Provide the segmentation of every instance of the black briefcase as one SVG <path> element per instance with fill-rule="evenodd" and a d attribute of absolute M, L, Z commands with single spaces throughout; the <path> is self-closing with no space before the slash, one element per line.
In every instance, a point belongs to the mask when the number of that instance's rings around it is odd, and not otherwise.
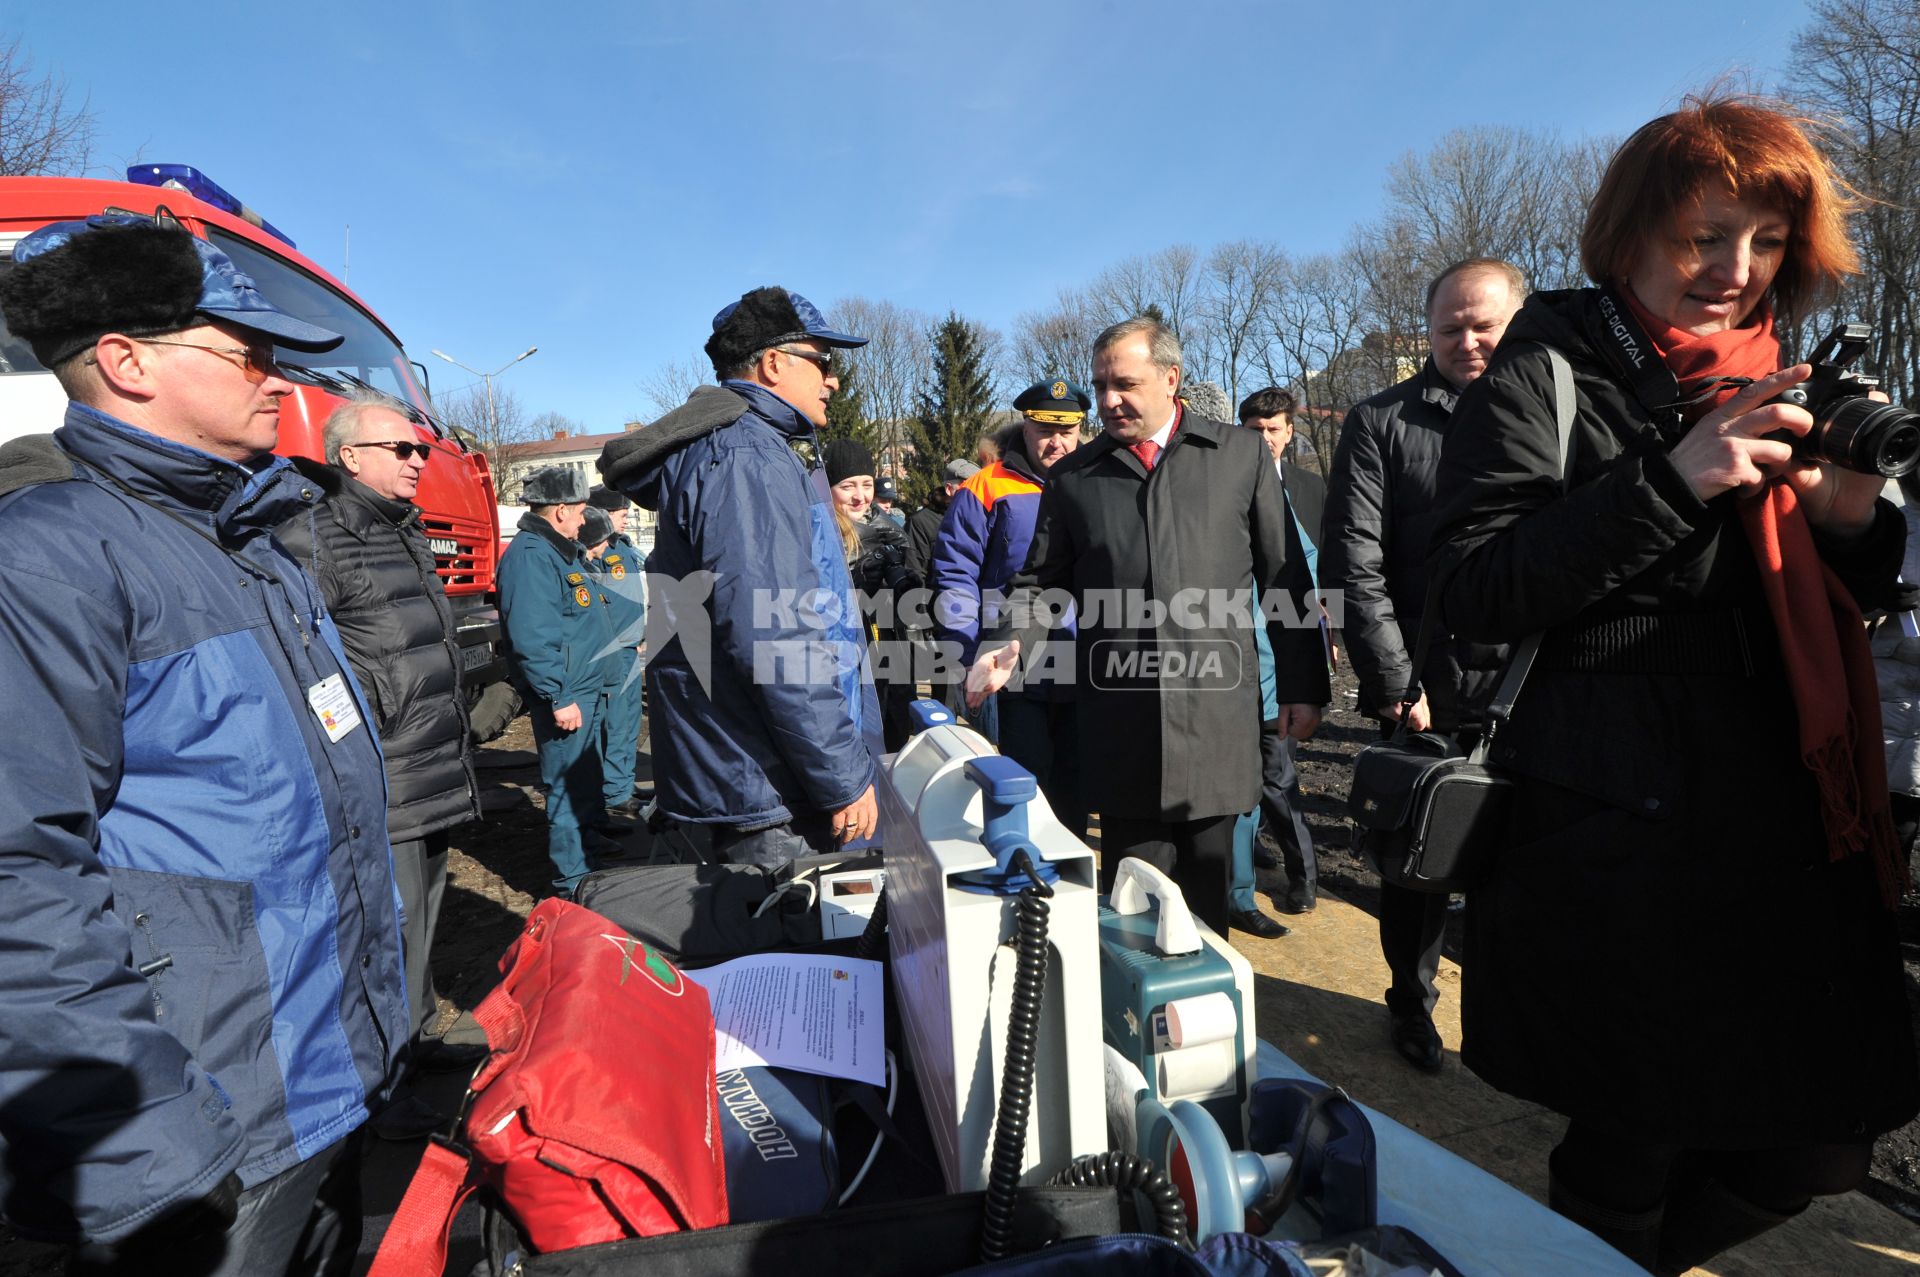
<path fill-rule="evenodd" d="M 1453 740 L 1439 733 L 1424 732 L 1399 735 L 1364 747 L 1355 760 L 1348 809 L 1357 829 L 1357 845 L 1385 882 L 1416 891 L 1442 893 L 1467 890 L 1487 874 L 1506 840 L 1514 781 L 1485 764 L 1481 749 L 1465 755 Z"/>

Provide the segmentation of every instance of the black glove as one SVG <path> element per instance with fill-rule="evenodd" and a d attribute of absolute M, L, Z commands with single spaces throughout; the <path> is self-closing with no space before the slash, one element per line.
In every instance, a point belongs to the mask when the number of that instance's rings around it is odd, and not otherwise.
<path fill-rule="evenodd" d="M 904 548 L 898 545 L 882 543 L 869 550 L 855 561 L 852 573 L 856 586 L 869 594 L 896 587 L 898 574 L 910 572 L 905 566 Z"/>

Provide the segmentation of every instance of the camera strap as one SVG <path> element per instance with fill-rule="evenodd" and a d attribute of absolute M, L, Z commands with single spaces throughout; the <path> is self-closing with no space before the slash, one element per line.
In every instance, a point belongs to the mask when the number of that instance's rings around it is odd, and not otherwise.
<path fill-rule="evenodd" d="M 1682 398 L 1681 386 L 1623 298 L 1611 285 L 1598 289 L 1594 307 L 1587 312 L 1586 324 L 1590 341 L 1626 383 L 1634 397 L 1665 434 L 1683 427 L 1678 401 Z"/>
<path fill-rule="evenodd" d="M 1515 644 L 1487 712 L 1487 724 L 1469 758 L 1475 763 L 1484 763 L 1495 735 L 1509 719 L 1540 649 L 1545 631 L 1536 631 Z M 1560 475 L 1564 494 L 1571 480 L 1571 433 L 1577 405 L 1572 369 L 1564 355 L 1555 347 L 1543 346 L 1551 365 Z M 1409 731 L 1409 709 L 1418 697 L 1420 681 L 1435 629 L 1435 620 L 1441 608 L 1431 592 L 1416 644 L 1409 689 L 1393 739 L 1402 741 Z"/>

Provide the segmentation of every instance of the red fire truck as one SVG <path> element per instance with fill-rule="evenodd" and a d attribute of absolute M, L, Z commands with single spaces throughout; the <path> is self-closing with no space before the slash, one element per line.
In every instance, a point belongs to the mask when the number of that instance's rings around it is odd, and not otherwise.
<path fill-rule="evenodd" d="M 297 251 L 293 242 L 197 170 L 183 165 L 146 164 L 131 168 L 123 182 L 62 178 L 0 178 L 0 271 L 10 270 L 12 246 L 27 233 L 51 222 L 83 218 L 110 208 L 148 214 L 163 206 L 188 229 L 218 245 L 275 305 L 290 314 L 346 336 L 344 344 L 324 354 L 282 352 L 282 366 L 297 388 L 281 405 L 278 453 L 323 460 L 322 427 L 343 394 L 365 387 L 390 396 L 414 421 L 417 437 L 434 449 L 414 500 L 457 619 L 476 736 L 486 740 L 503 729 L 517 707 L 505 679 L 494 579 L 499 550 L 496 494 L 487 460 L 438 419 L 430 402 L 425 368 L 410 360 L 395 335 L 346 287 Z M 23 341 L 10 337 L 0 319 L 0 439 L 55 429 L 60 421 L 66 398 Z"/>

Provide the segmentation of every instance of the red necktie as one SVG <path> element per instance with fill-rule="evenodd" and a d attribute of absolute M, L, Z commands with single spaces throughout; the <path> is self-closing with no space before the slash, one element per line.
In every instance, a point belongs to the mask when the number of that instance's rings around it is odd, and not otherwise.
<path fill-rule="evenodd" d="M 1154 468 L 1161 450 L 1161 446 L 1150 438 L 1130 446 L 1130 450 L 1136 455 L 1149 472 Z"/>

